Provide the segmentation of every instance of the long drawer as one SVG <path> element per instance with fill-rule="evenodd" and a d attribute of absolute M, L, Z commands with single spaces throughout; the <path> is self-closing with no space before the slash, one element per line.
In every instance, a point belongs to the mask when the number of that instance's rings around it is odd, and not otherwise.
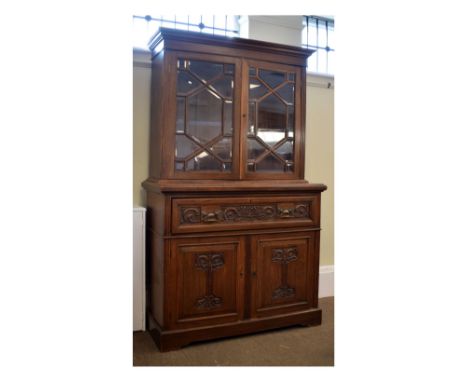
<path fill-rule="evenodd" d="M 236 197 L 230 198 L 226 197 L 204 198 L 172 198 L 172 233 L 184 233 L 252 229 L 284 227 L 307 226 L 320 227 L 320 193 L 306 196 L 250 197 Z"/>

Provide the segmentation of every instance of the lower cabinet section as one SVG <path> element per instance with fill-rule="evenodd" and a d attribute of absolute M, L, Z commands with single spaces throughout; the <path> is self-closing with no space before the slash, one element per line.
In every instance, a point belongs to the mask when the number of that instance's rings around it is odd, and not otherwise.
<path fill-rule="evenodd" d="M 165 323 L 169 329 L 177 329 L 222 324 L 241 320 L 273 316 L 317 307 L 318 275 L 318 231 L 296 233 L 283 233 L 264 235 L 236 236 L 181 239 L 172 239 L 169 268 L 173 285 L 167 292 L 166 304 L 170 319 Z"/>
<path fill-rule="evenodd" d="M 311 229 L 292 232 L 279 231 L 274 234 L 244 234 L 221 236 L 206 235 L 186 238 L 153 236 L 151 240 L 156 244 L 151 247 L 153 265 L 151 301 L 149 320 L 150 332 L 161 351 L 174 350 L 197 341 L 256 332 L 293 325 L 319 325 L 321 321 L 321 311 L 318 307 L 319 230 Z"/>

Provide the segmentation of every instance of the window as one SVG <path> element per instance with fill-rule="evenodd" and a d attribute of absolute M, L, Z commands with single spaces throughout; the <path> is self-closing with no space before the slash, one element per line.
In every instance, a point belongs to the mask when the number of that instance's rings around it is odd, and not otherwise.
<path fill-rule="evenodd" d="M 315 16 L 304 16 L 304 25 L 302 37 L 302 47 L 313 49 L 317 51 L 308 59 L 308 71 L 321 74 L 332 75 L 334 74 L 333 66 L 335 49 L 334 48 L 334 19 L 325 17 Z"/>
<path fill-rule="evenodd" d="M 133 46 L 136 48 L 148 49 L 148 43 L 150 39 L 160 27 L 170 28 L 220 35 L 231 36 L 238 36 L 239 32 L 238 16 L 216 15 L 199 15 L 195 16 L 189 15 L 185 16 L 169 15 L 152 16 L 150 15 L 141 16 L 133 15 L 134 37 Z"/>

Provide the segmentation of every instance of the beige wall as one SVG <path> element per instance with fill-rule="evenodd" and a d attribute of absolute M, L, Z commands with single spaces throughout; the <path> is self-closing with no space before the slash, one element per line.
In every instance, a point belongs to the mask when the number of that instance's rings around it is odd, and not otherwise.
<path fill-rule="evenodd" d="M 133 206 L 145 206 L 145 195 L 140 183 L 148 178 L 149 168 L 149 137 L 150 115 L 150 82 L 151 78 L 150 59 L 149 53 L 139 52 L 134 52 L 133 81 Z"/>
<path fill-rule="evenodd" d="M 321 247 L 321 265 L 330 265 L 334 264 L 334 88 L 334 82 L 333 78 L 320 77 L 308 75 L 307 80 L 306 119 L 306 144 L 305 167 L 305 178 L 312 183 L 323 183 L 327 185 L 328 189 L 322 193 L 321 222 L 322 227 L 320 249 Z"/>
<path fill-rule="evenodd" d="M 320 265 L 334 265 L 334 259 L 334 102 L 334 78 L 307 75 L 306 135 L 305 178 L 311 183 L 325 183 L 329 187 L 322 195 L 322 205 L 321 216 L 322 220 L 321 247 Z M 149 120 L 150 116 L 149 107 L 150 83 L 151 74 L 150 69 L 150 58 L 148 52 L 134 51 L 134 77 L 133 92 L 134 112 L 133 121 L 134 125 L 133 158 L 133 200 L 134 206 L 145 206 L 145 197 L 140 184 L 148 177 L 149 147 Z M 254 21 L 262 27 L 257 28 L 257 38 L 273 41 L 275 27 L 272 23 L 258 22 L 250 17 L 249 33 L 253 34 L 256 29 Z M 281 30 L 292 21 L 290 17 L 281 21 Z M 271 28 L 268 34 L 267 24 Z M 296 46 L 297 41 L 293 41 Z"/>

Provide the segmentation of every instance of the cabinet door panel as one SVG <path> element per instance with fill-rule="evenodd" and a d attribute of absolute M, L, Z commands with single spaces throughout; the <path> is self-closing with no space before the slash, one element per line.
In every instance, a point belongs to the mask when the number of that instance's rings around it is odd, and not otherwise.
<path fill-rule="evenodd" d="M 243 241 L 237 237 L 217 239 L 189 239 L 173 240 L 173 252 L 175 257 L 177 278 L 176 305 L 176 325 L 180 327 L 187 323 L 191 325 L 202 325 L 226 322 L 240 319 L 243 312 L 243 276 L 244 258 Z"/>
<path fill-rule="evenodd" d="M 229 57 L 224 57 L 182 52 L 173 52 L 171 62 L 174 67 L 176 80 L 175 95 L 173 101 L 175 105 L 175 135 L 170 139 L 174 139 L 174 157 L 172 173 L 175 178 L 189 178 L 193 179 L 216 178 L 229 178 L 238 177 L 239 166 L 238 147 L 238 131 L 240 107 L 240 60 Z"/>
<path fill-rule="evenodd" d="M 301 95 L 302 88 L 301 69 L 291 66 L 253 61 L 245 62 L 244 79 L 248 85 L 249 92 L 245 96 L 244 107 L 248 114 L 247 123 L 242 134 L 246 142 L 243 154 L 244 158 L 243 163 L 246 178 L 298 178 L 301 173 L 300 162 L 303 144 L 302 140 Z"/>
<path fill-rule="evenodd" d="M 257 317 L 278 314 L 317 306 L 316 293 L 318 285 L 318 254 L 316 232 L 308 234 L 285 234 L 257 236 L 253 238 L 252 249 L 252 266 L 251 270 L 252 280 L 252 315 Z"/>

